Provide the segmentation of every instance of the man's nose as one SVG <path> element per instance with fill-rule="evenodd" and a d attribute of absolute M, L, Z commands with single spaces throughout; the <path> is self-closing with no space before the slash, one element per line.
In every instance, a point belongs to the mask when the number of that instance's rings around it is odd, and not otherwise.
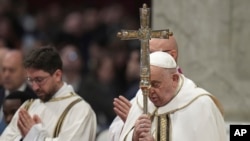
<path fill-rule="evenodd" d="M 10 71 L 6 70 L 3 70 L 2 73 L 3 77 L 7 77 L 11 74 Z"/>
<path fill-rule="evenodd" d="M 32 89 L 35 91 L 39 88 L 39 86 L 34 80 L 31 84 Z"/>
<path fill-rule="evenodd" d="M 151 87 L 149 91 L 149 96 L 152 96 L 155 92 L 154 88 Z"/>

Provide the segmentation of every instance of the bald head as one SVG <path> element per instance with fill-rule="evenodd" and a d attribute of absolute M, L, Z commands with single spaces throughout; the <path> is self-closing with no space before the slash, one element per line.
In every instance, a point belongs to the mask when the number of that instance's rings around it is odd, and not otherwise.
<path fill-rule="evenodd" d="M 178 55 L 178 46 L 176 41 L 174 37 L 172 36 L 170 36 L 169 39 L 163 39 L 153 38 L 149 41 L 150 51 L 150 52 L 161 51 L 169 53 L 175 60 L 177 63 Z"/>
<path fill-rule="evenodd" d="M 6 54 L 3 59 L 3 63 L 6 62 L 12 62 L 10 63 L 14 62 L 19 65 L 22 65 L 23 67 L 23 57 L 24 57 L 22 52 L 19 50 L 9 50 Z"/>
<path fill-rule="evenodd" d="M 8 50 L 7 48 L 3 47 L 1 47 L 0 50 L 0 85 L 2 85 L 2 62 L 5 55 L 7 54 Z"/>
<path fill-rule="evenodd" d="M 5 55 L 7 54 L 8 50 L 7 48 L 3 47 L 1 47 L 0 50 L 0 67 L 2 65 L 2 61 Z"/>
<path fill-rule="evenodd" d="M 21 51 L 19 50 L 10 50 L 12 51 L 8 51 L 6 55 L 4 56 L 2 64 L 2 78 L 3 82 L 2 82 L 5 89 L 12 91 L 14 91 L 16 90 L 24 83 L 25 79 L 25 70 L 23 64 L 23 55 Z"/>

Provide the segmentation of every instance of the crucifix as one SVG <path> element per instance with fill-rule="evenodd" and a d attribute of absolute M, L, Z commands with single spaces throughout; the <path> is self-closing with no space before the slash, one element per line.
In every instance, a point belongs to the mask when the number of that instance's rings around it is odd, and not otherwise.
<path fill-rule="evenodd" d="M 143 4 L 143 6 L 140 10 L 140 26 L 139 30 L 121 30 L 121 32 L 118 32 L 117 35 L 119 37 L 123 40 L 139 39 L 141 41 L 140 58 L 140 89 L 142 90 L 143 98 L 143 113 L 146 114 L 148 113 L 148 108 L 147 103 L 149 91 L 151 86 L 150 77 L 150 58 L 149 53 L 150 55 L 149 44 L 149 40 L 152 38 L 159 38 L 168 39 L 170 35 L 171 36 L 174 34 L 167 29 L 165 30 L 160 30 L 154 31 L 149 27 L 150 23 L 150 8 L 147 8 L 147 4 Z"/>

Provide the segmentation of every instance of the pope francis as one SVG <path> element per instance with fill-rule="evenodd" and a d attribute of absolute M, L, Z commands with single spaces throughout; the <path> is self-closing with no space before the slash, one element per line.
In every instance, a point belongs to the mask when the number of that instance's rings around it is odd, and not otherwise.
<path fill-rule="evenodd" d="M 150 92 L 148 96 L 148 114 L 143 114 L 143 98 L 142 94 L 137 94 L 129 113 L 119 138 L 120 141 L 226 141 L 226 131 L 221 106 L 214 96 L 205 90 L 196 86 L 192 81 L 176 71 L 177 64 L 171 56 L 167 53 L 158 51 L 150 54 L 151 85 Z"/>

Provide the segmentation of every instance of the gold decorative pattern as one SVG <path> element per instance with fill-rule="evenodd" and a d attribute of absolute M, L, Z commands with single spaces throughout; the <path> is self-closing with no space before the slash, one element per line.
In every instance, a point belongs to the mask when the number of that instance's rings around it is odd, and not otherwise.
<path fill-rule="evenodd" d="M 24 108 L 25 109 L 28 111 L 30 107 L 34 101 L 36 99 L 29 99 L 25 105 Z"/>
<path fill-rule="evenodd" d="M 48 101 L 49 102 L 59 101 L 62 100 L 75 96 L 76 95 L 72 92 L 70 92 L 70 95 L 62 97 L 53 98 Z"/>
<path fill-rule="evenodd" d="M 167 126 L 167 120 L 165 115 L 162 115 L 158 118 L 160 118 L 160 141 L 166 141 L 167 136 L 166 131 L 167 133 L 167 128 L 168 124 Z"/>
<path fill-rule="evenodd" d="M 159 116 L 157 116 L 157 121 L 158 119 L 157 124 L 157 133 L 156 135 L 157 141 L 170 141 L 170 137 L 171 125 L 170 119 L 168 114 L 163 114 Z"/>
<path fill-rule="evenodd" d="M 143 7 L 139 9 L 140 13 L 140 28 L 137 30 L 120 30 L 122 31 L 117 33 L 117 36 L 123 40 L 126 40 L 139 39 L 141 43 L 140 66 L 140 79 L 141 79 L 140 83 L 140 87 L 142 91 L 143 95 L 143 113 L 146 114 L 148 113 L 148 105 L 147 101 L 150 87 L 151 86 L 150 79 L 150 60 L 149 53 L 150 55 L 149 46 L 149 40 L 152 38 L 164 38 L 168 39 L 169 37 L 173 35 L 173 33 L 168 30 L 163 30 L 153 31 L 150 27 L 150 7 L 149 9 L 145 3 L 144 2 Z"/>
<path fill-rule="evenodd" d="M 53 137 L 57 137 L 59 135 L 61 128 L 61 127 L 66 116 L 69 111 L 74 105 L 82 100 L 83 99 L 79 98 L 75 100 L 68 105 L 60 117 L 56 125 L 54 132 Z"/>

